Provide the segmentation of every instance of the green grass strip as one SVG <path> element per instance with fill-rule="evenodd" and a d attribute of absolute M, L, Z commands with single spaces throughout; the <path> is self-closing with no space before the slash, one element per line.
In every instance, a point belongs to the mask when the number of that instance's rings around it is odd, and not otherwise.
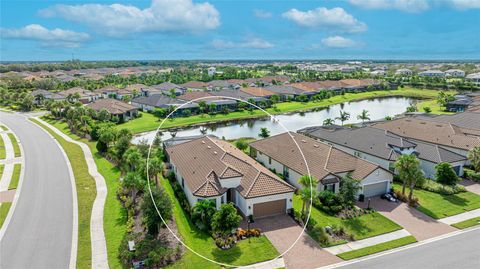
<path fill-rule="evenodd" d="M 76 185 L 78 205 L 78 235 L 77 268 L 91 268 L 91 250 L 90 223 L 91 213 L 94 200 L 96 196 L 96 189 L 95 182 L 88 172 L 88 167 L 81 147 L 73 143 L 67 141 L 57 134 L 51 129 L 37 120 L 31 118 L 31 120 L 39 125 L 51 134 L 60 144 L 66 153 L 70 162 L 72 167 Z"/>
<path fill-rule="evenodd" d="M 4 203 L 0 203 L 0 228 L 1 228 L 5 220 L 10 208 L 12 203 L 10 202 L 2 202 Z"/>
<path fill-rule="evenodd" d="M 119 255 L 119 247 L 124 236 L 127 230 L 126 224 L 127 220 L 127 212 L 120 202 L 117 197 L 117 190 L 120 185 L 120 170 L 115 166 L 99 154 L 96 148 L 96 142 L 81 138 L 71 132 L 65 122 L 52 120 L 47 118 L 42 118 L 47 122 L 71 138 L 77 141 L 82 142 L 88 145 L 93 155 L 98 171 L 105 179 L 108 191 L 104 209 L 104 230 L 106 241 L 109 267 L 112 269 L 122 268 L 122 265 L 118 257 Z"/>
<path fill-rule="evenodd" d="M 19 163 L 15 164 L 14 163 L 14 168 L 11 180 L 8 188 L 9 190 L 13 189 L 17 189 L 19 183 L 21 168 L 21 164 L 17 164 Z"/>
<path fill-rule="evenodd" d="M 21 155 L 20 148 L 18 144 L 18 142 L 16 138 L 12 133 L 8 133 L 8 136 L 11 141 L 11 142 L 13 146 L 14 152 L 14 156 L 16 157 L 20 157 Z"/>
<path fill-rule="evenodd" d="M 0 180 L 1 180 L 3 173 L 4 169 L 4 165 L 2 164 L 0 164 Z"/>
<path fill-rule="evenodd" d="M 0 138 L 0 159 L 5 159 L 6 157 L 5 144 L 3 139 L 1 135 Z"/>
<path fill-rule="evenodd" d="M 2 125 L 0 125 L 0 128 L 5 131 L 8 131 L 8 128 L 6 126 Z"/>
<path fill-rule="evenodd" d="M 480 217 L 476 217 L 476 218 L 469 219 L 461 222 L 450 225 L 452 226 L 459 229 L 464 229 L 475 226 L 480 225 Z"/>
<path fill-rule="evenodd" d="M 417 240 L 412 236 L 405 237 L 390 241 L 364 248 L 343 253 L 336 255 L 344 260 L 349 260 L 365 256 L 384 251 L 392 249 L 417 242 Z"/>

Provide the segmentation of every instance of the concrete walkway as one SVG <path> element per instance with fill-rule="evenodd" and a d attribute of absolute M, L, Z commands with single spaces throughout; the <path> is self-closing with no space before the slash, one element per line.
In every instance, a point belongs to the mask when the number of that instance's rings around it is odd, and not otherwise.
<path fill-rule="evenodd" d="M 467 191 L 480 195 L 480 183 L 475 182 L 471 180 L 466 180 L 466 179 L 460 182 L 460 184 L 464 186 L 467 190 Z"/>
<path fill-rule="evenodd" d="M 280 257 L 281 258 L 276 259 L 272 261 L 263 262 L 250 265 L 246 266 L 239 267 L 237 268 L 248 269 L 271 269 L 284 268 L 285 266 L 284 259 Z"/>
<path fill-rule="evenodd" d="M 97 194 L 93 205 L 90 226 L 92 253 L 92 268 L 99 268 L 100 269 L 109 268 L 107 250 L 104 231 L 103 227 L 104 207 L 107 194 L 107 188 L 104 177 L 99 173 L 92 154 L 89 147 L 85 144 L 74 140 L 50 124 L 38 118 L 34 118 L 52 129 L 57 134 L 69 142 L 74 143 L 80 146 L 83 152 L 88 168 L 89 173 L 95 180 Z"/>
<path fill-rule="evenodd" d="M 14 133 L 9 130 L 5 131 L 1 128 L 0 134 L 4 142 L 5 148 L 6 158 L 1 160 L 0 163 L 4 164 L 4 168 L 2 176 L 0 180 L 0 192 L 8 191 L 8 188 L 13 174 L 14 168 L 14 163 L 22 163 L 22 157 L 16 158 L 14 156 L 14 152 L 13 145 L 9 137 L 8 138 L 8 133 Z M 17 141 L 19 141 L 18 139 L 17 137 Z"/>
<path fill-rule="evenodd" d="M 478 217 L 480 217 L 480 209 L 476 209 L 476 210 L 469 211 L 456 215 L 444 218 L 437 220 L 439 221 L 446 224 L 450 225 L 467 220 Z"/>
<path fill-rule="evenodd" d="M 394 240 L 402 238 L 411 235 L 407 230 L 403 229 L 397 231 L 365 239 L 331 247 L 325 248 L 325 250 L 333 254 L 333 255 L 337 255 L 342 253 L 367 247 Z"/>

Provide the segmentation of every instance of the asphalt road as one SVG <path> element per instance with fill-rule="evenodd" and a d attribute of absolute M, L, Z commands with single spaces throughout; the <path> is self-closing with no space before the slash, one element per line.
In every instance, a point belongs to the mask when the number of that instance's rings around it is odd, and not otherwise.
<path fill-rule="evenodd" d="M 24 150 L 25 166 L 25 171 L 22 189 L 12 218 L 0 244 L 0 268 L 18 269 L 33 268 L 40 269 L 65 268 L 69 267 L 71 249 L 73 216 L 71 183 L 66 162 L 61 151 L 51 137 L 39 127 L 20 115 L 0 112 L 0 120 L 8 126 L 17 136 L 20 140 Z"/>
<path fill-rule="evenodd" d="M 343 269 L 362 269 L 366 268 L 371 269 L 425 269 L 476 269 L 480 268 L 480 229 L 471 231 L 433 242 L 408 249 L 378 257 L 341 267 Z"/>

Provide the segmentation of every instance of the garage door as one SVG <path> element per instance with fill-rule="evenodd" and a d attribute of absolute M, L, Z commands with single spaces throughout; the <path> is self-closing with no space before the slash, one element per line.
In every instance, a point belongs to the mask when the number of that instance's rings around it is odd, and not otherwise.
<path fill-rule="evenodd" d="M 383 182 L 372 184 L 366 185 L 365 184 L 363 194 L 364 192 L 365 197 L 369 197 L 376 196 L 386 193 L 387 187 L 388 182 L 386 181 L 384 182 Z"/>
<path fill-rule="evenodd" d="M 286 210 L 286 199 L 282 199 L 284 200 L 279 200 L 261 203 L 254 204 L 253 207 L 253 212 L 254 218 L 258 218 L 275 215 L 284 214 L 285 214 Z"/>

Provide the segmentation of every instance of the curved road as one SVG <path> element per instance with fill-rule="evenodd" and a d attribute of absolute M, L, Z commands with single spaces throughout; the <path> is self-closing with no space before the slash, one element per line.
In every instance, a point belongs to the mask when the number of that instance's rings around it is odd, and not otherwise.
<path fill-rule="evenodd" d="M 358 262 L 346 266 L 340 267 L 347 269 L 403 269 L 407 268 L 412 269 L 476 269 L 480 268 L 480 229 L 475 229 L 469 231 L 433 242 L 377 257 Z"/>
<path fill-rule="evenodd" d="M 21 115 L 8 113 L 0 112 L 0 120 L 10 128 L 17 135 L 23 147 L 25 162 L 25 170 L 22 188 L 14 213 L 0 244 L 0 268 L 18 269 L 31 268 L 41 269 L 62 268 L 69 268 L 71 251 L 73 214 L 72 187 L 66 161 L 61 151 L 53 139 L 39 127 Z"/>

